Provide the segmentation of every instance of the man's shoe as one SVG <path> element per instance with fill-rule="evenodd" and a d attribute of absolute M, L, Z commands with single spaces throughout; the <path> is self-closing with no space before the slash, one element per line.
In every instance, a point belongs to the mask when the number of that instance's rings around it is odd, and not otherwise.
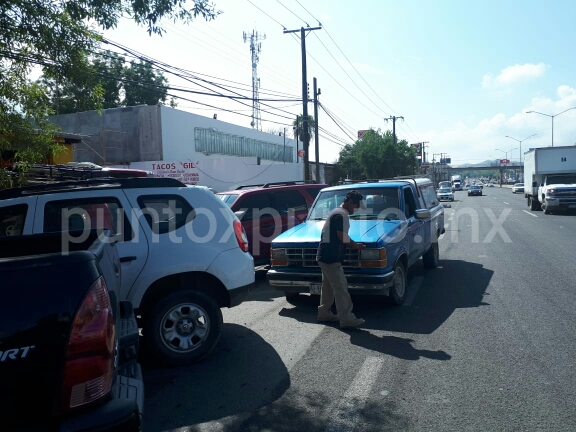
<path fill-rule="evenodd" d="M 345 322 L 340 322 L 340 327 L 346 327 L 350 328 L 353 327 L 357 327 L 365 323 L 365 320 L 360 318 L 356 318 L 356 319 L 351 321 Z"/>
<path fill-rule="evenodd" d="M 339 319 L 336 315 L 332 314 L 328 314 L 330 315 L 319 316 L 317 317 L 317 321 L 320 322 L 332 322 L 339 321 Z"/>

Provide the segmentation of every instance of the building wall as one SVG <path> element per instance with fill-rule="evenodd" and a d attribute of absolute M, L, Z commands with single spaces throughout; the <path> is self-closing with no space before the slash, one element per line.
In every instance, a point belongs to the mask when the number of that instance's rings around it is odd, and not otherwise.
<path fill-rule="evenodd" d="M 259 164 L 257 158 L 219 158 L 201 157 L 199 158 L 188 158 L 179 160 L 136 162 L 132 163 L 128 166 L 118 166 L 124 168 L 129 167 L 135 169 L 141 169 L 152 172 L 155 176 L 175 178 L 187 184 L 204 186 L 212 188 L 218 191 L 225 191 L 234 189 L 238 186 L 244 185 L 263 184 L 272 182 L 293 181 L 302 181 L 304 177 L 303 164 L 273 162 L 266 164 Z"/>
<path fill-rule="evenodd" d="M 113 165 L 142 160 L 159 160 L 163 159 L 160 125 L 160 110 L 158 106 L 137 106 L 102 110 L 101 112 L 91 111 L 51 116 L 50 120 L 61 127 L 62 132 L 81 135 L 82 142 L 74 145 L 74 161 L 91 162 L 101 165 Z"/>
<path fill-rule="evenodd" d="M 225 122 L 215 119 L 201 116 L 165 106 L 161 106 L 161 127 L 164 156 L 164 160 L 176 160 L 189 158 L 208 157 L 216 158 L 229 157 L 240 157 L 205 151 L 197 150 L 198 146 L 196 129 L 210 129 L 222 136 L 233 137 L 240 137 L 278 145 L 278 153 L 268 159 L 262 158 L 261 162 L 283 161 L 284 142 L 286 146 L 286 161 L 296 161 L 296 140 L 279 136 Z M 287 129 L 287 133 L 291 133 L 291 128 Z M 255 157 L 255 154 L 248 157 Z"/>

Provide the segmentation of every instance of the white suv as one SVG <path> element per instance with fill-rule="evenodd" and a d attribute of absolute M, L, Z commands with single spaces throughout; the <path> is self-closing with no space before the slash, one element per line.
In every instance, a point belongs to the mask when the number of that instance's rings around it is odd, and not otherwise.
<path fill-rule="evenodd" d="M 121 262 L 122 288 L 120 292 L 121 300 L 131 300 L 143 331 L 145 348 L 168 364 L 176 365 L 189 363 L 207 355 L 217 344 L 222 330 L 223 320 L 220 308 L 236 306 L 242 302 L 254 284 L 255 279 L 253 258 L 248 252 L 248 242 L 242 225 L 232 211 L 208 189 L 201 187 L 188 187 L 173 179 L 151 178 L 132 178 L 128 179 L 97 179 L 18 188 L 0 191 L 0 235 L 23 235 L 59 231 L 71 242 L 86 234 L 88 229 L 110 229 L 117 242 Z"/>

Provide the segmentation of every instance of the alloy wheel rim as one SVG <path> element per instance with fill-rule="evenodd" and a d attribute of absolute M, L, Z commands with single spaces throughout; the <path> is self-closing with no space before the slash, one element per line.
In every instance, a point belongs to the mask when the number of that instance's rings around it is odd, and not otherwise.
<path fill-rule="evenodd" d="M 206 339 L 210 331 L 210 321 L 208 315 L 204 309 L 197 305 L 192 303 L 185 303 L 173 307 L 163 316 L 159 330 L 161 339 L 165 346 L 169 349 L 180 354 L 190 352 L 199 348 Z"/>

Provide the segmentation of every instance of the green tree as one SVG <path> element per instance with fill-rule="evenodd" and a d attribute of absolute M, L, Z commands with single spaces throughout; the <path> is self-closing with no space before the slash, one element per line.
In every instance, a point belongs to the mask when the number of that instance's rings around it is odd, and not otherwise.
<path fill-rule="evenodd" d="M 304 141 L 304 115 L 298 115 L 296 120 L 293 123 L 293 130 L 294 138 L 301 140 L 299 141 Z M 314 116 L 308 115 L 308 133 L 310 138 L 310 142 L 314 141 L 313 140 L 315 128 L 315 121 Z"/>
<path fill-rule="evenodd" d="M 125 69 L 125 80 L 123 85 L 125 94 L 123 105 L 128 106 L 143 105 L 155 105 L 160 102 L 165 103 L 167 96 L 167 89 L 168 81 L 161 72 L 155 71 L 150 63 L 141 61 L 139 63 L 131 62 L 129 68 Z"/>
<path fill-rule="evenodd" d="M 347 145 L 341 149 L 336 167 L 339 177 L 347 177 L 353 179 L 380 179 L 413 174 L 417 165 L 416 153 L 405 140 L 401 140 L 394 144 L 393 136 L 391 131 L 382 132 L 371 129 L 352 145 Z"/>
<path fill-rule="evenodd" d="M 53 137 L 55 130 L 45 121 L 46 116 L 53 113 L 49 97 L 50 89 L 37 83 L 30 83 L 28 76 L 33 66 L 40 65 L 45 78 L 60 82 L 73 77 L 75 82 L 85 79 L 90 72 L 89 55 L 103 38 L 93 28 L 106 30 L 117 27 L 120 18 L 129 16 L 145 28 L 150 35 L 165 33 L 160 23 L 164 20 L 189 22 L 200 16 L 207 20 L 215 18 L 220 12 L 207 0 L 101 0 L 54 1 L 50 0 L 3 0 L 0 15 L 0 112 L 0 150 L 16 150 L 18 159 L 33 163 L 46 156 L 45 152 L 53 150 Z M 104 89 L 94 88 L 83 98 L 89 100 L 98 99 L 104 104 Z"/>

